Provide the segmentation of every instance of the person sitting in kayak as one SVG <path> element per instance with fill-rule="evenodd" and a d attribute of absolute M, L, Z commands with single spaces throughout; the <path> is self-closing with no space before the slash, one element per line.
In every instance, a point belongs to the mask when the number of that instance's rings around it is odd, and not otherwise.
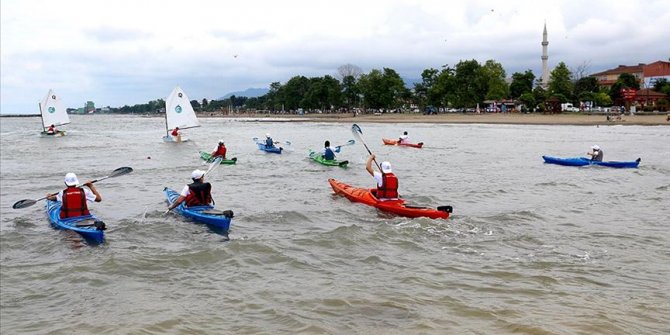
<path fill-rule="evenodd" d="M 375 158 L 375 154 L 371 154 L 368 158 L 366 165 L 366 169 L 375 180 L 378 188 L 372 190 L 373 195 L 380 200 L 390 200 L 398 198 L 398 178 L 392 173 L 391 164 L 387 161 L 381 162 L 381 172 L 374 171 L 372 168 L 372 162 Z"/>
<path fill-rule="evenodd" d="M 587 155 L 590 155 L 592 161 L 602 161 L 603 159 L 604 154 L 601 148 L 597 145 L 593 145 L 591 149 L 592 149 L 592 151 L 587 153 Z"/>
<path fill-rule="evenodd" d="M 51 124 L 48 128 L 46 132 L 49 135 L 54 135 L 58 132 L 57 131 L 54 124 Z"/>
<path fill-rule="evenodd" d="M 407 143 L 409 143 L 408 131 L 404 131 L 403 136 L 402 134 L 399 138 L 398 144 Z"/>
<path fill-rule="evenodd" d="M 266 133 L 266 139 L 265 144 L 266 148 L 273 148 L 275 147 L 274 144 L 279 142 L 274 142 L 270 135 L 270 133 Z"/>
<path fill-rule="evenodd" d="M 197 169 L 193 171 L 191 176 L 193 183 L 185 185 L 179 196 L 174 203 L 168 206 L 168 210 L 171 210 L 178 206 L 183 202 L 186 202 L 186 207 L 205 205 L 209 205 L 212 203 L 211 190 L 211 184 L 204 182 L 204 178 L 205 172 Z"/>
<path fill-rule="evenodd" d="M 224 159 L 226 159 L 227 148 L 226 148 L 223 140 L 221 138 L 218 143 L 217 149 L 211 154 L 211 158 L 213 159 L 217 157 L 221 157 Z"/>
<path fill-rule="evenodd" d="M 64 179 L 65 185 L 68 187 L 55 195 L 51 194 L 46 195 L 48 200 L 57 201 L 62 203 L 60 213 L 60 218 L 62 219 L 90 214 L 87 205 L 87 201 L 101 202 L 102 198 L 98 191 L 93 185 L 92 181 L 87 181 L 84 185 L 90 189 L 78 188 L 79 181 L 75 173 L 67 173 Z"/>
<path fill-rule="evenodd" d="M 341 147 L 336 147 L 334 151 L 330 146 L 330 144 L 329 140 L 326 140 L 324 144 L 324 149 L 322 153 L 322 157 L 326 160 L 335 160 L 335 153 L 339 153 Z"/>
<path fill-rule="evenodd" d="M 171 135 L 177 142 L 181 142 L 181 132 L 179 131 L 179 127 L 175 127 L 171 133 Z"/>

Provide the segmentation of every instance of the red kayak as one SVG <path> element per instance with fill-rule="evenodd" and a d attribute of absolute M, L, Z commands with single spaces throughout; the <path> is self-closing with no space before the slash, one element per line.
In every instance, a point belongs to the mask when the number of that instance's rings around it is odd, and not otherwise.
<path fill-rule="evenodd" d="M 383 141 L 385 145 L 394 145 L 411 147 L 418 148 L 422 148 L 423 144 L 423 142 L 415 143 L 417 144 L 409 143 L 399 143 L 398 144 L 399 140 L 395 140 L 382 138 L 382 142 Z"/>
<path fill-rule="evenodd" d="M 452 211 L 452 206 L 441 206 L 436 209 L 424 207 L 409 206 L 405 204 L 405 200 L 401 199 L 380 201 L 373 195 L 370 189 L 356 188 L 331 178 L 328 180 L 335 193 L 342 195 L 353 202 L 357 202 L 372 206 L 380 210 L 401 216 L 413 218 L 420 217 L 426 217 L 434 219 L 440 218 L 447 219 Z"/>

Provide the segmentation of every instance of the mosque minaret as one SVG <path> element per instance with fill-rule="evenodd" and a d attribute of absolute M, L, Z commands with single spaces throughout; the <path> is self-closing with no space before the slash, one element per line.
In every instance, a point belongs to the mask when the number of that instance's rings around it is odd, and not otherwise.
<path fill-rule="evenodd" d="M 549 81 L 548 57 L 548 44 L 546 23 L 545 21 L 543 33 L 542 50 L 542 57 L 541 55 L 542 62 L 542 66 L 541 87 L 547 89 Z"/>

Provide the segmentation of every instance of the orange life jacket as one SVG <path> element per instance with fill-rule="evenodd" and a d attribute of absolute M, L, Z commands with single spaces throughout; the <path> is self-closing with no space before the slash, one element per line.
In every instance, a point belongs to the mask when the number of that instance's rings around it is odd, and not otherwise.
<path fill-rule="evenodd" d="M 398 180 L 396 176 L 392 173 L 382 173 L 382 186 L 377 188 L 376 197 L 379 198 L 398 198 Z"/>
<path fill-rule="evenodd" d="M 60 214 L 60 219 L 85 215 L 89 215 L 90 213 L 87 207 L 86 200 L 86 195 L 84 190 L 75 186 L 69 186 L 63 191 L 62 200 L 62 204 Z"/>
<path fill-rule="evenodd" d="M 196 182 L 188 185 L 190 191 L 185 200 L 187 207 L 193 206 L 208 205 L 212 202 L 211 193 L 211 183 L 206 183 Z"/>

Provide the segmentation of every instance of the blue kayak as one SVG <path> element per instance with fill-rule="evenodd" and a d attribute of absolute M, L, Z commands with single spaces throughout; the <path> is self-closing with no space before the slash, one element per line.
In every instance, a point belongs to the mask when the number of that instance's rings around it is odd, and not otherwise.
<path fill-rule="evenodd" d="M 221 211 L 214 208 L 215 207 L 210 205 L 186 207 L 184 202 L 182 203 L 173 210 L 184 216 L 198 222 L 206 224 L 212 228 L 217 232 L 227 234 L 228 232 L 233 215 L 232 211 Z M 168 203 L 172 204 L 179 197 L 179 193 L 167 187 L 165 187 L 163 191 L 167 199 Z"/>
<path fill-rule="evenodd" d="M 641 160 L 640 158 L 634 161 L 592 161 L 591 159 L 583 157 L 565 158 L 554 157 L 548 156 L 542 156 L 545 162 L 545 163 L 561 165 L 566 166 L 586 166 L 593 165 L 616 168 L 637 168 Z"/>
<path fill-rule="evenodd" d="M 93 215 L 87 215 L 60 219 L 60 212 L 62 203 L 57 201 L 47 200 L 46 203 L 46 208 L 49 219 L 52 226 L 57 229 L 70 230 L 78 233 L 88 242 L 92 244 L 101 244 L 104 240 L 104 232 L 105 226 L 103 222 Z"/>
<path fill-rule="evenodd" d="M 275 146 L 271 147 L 267 147 L 265 144 L 265 142 L 257 141 L 256 140 L 256 144 L 257 144 L 259 149 L 269 153 L 274 153 L 281 154 L 283 149 L 282 147 L 277 147 Z"/>

